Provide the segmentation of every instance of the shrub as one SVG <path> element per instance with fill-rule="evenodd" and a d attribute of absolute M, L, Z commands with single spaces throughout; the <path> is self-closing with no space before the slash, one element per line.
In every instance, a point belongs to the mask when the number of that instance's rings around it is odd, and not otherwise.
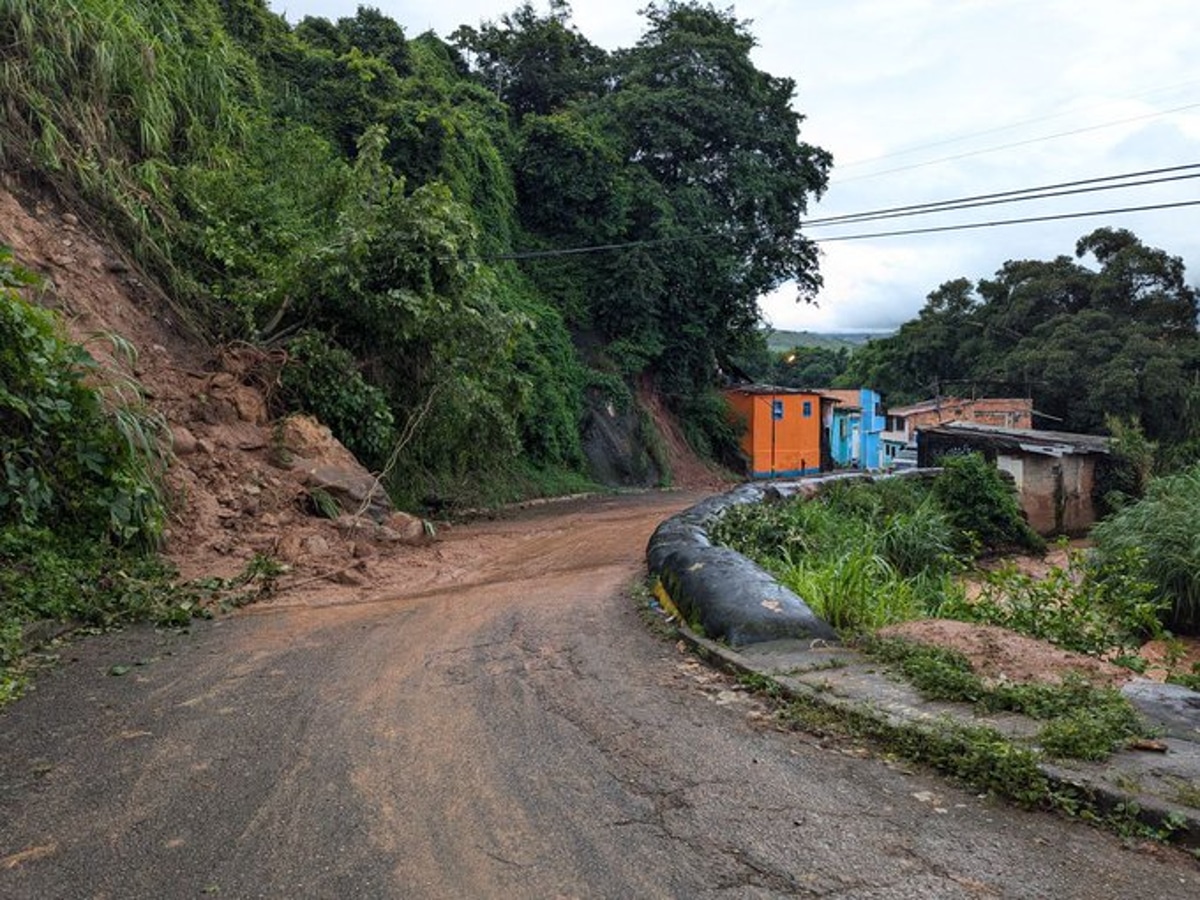
<path fill-rule="evenodd" d="M 833 483 L 814 499 L 778 504 L 750 504 L 730 509 L 712 529 L 714 539 L 760 562 L 809 604 L 813 611 L 841 631 L 857 632 L 924 615 L 955 601 L 961 593 L 951 577 L 962 565 L 955 553 L 956 534 L 947 517 L 932 500 L 927 485 L 907 480 L 890 479 L 874 483 Z"/>
<path fill-rule="evenodd" d="M 158 421 L 133 407 L 108 409 L 100 389 L 89 382 L 98 365 L 85 349 L 64 339 L 52 314 L 21 299 L 15 288 L 35 284 L 36 277 L 13 262 L 10 249 L 0 248 L 0 529 L 18 526 L 50 528 L 64 538 L 91 541 L 108 539 L 119 545 L 154 546 L 162 532 L 163 510 L 156 478 L 163 454 L 157 430 Z"/>
<path fill-rule="evenodd" d="M 1136 559 L 1135 575 L 1153 585 L 1154 597 L 1164 605 L 1164 624 L 1173 631 L 1200 635 L 1200 464 L 1183 472 L 1151 480 L 1144 498 L 1137 503 L 1127 506 L 1094 527 L 1092 534 L 1098 559 L 1113 566 L 1124 557 Z"/>
<path fill-rule="evenodd" d="M 383 392 L 364 380 L 352 355 L 318 332 L 308 331 L 292 340 L 288 345 L 289 359 L 281 374 L 282 398 L 289 409 L 311 413 L 321 420 L 348 449 L 368 467 L 382 468 L 396 439 L 393 415 Z"/>
<path fill-rule="evenodd" d="M 997 469 L 977 453 L 947 456 L 941 462 L 944 471 L 934 480 L 934 494 L 953 524 L 962 531 L 975 537 L 983 548 L 994 550 L 1021 548 L 1041 552 L 1045 550 L 1045 542 L 1025 521 L 1012 486 Z"/>
<path fill-rule="evenodd" d="M 1053 566 L 1042 579 L 1021 572 L 1011 562 L 984 574 L 983 590 L 975 600 L 956 602 L 940 610 L 941 616 L 1001 626 L 1083 654 L 1102 655 L 1114 651 L 1121 655 L 1132 655 L 1147 638 L 1162 632 L 1157 616 L 1163 604 L 1154 597 L 1153 585 L 1139 577 L 1140 555 L 1132 551 L 1100 559 L 1089 559 L 1077 551 L 1069 553 L 1066 567 Z"/>
<path fill-rule="evenodd" d="M 160 536 L 164 516 L 157 479 L 165 456 L 160 420 L 140 409 L 135 385 L 111 372 L 100 374 L 97 364 L 84 348 L 64 339 L 52 314 L 25 301 L 16 289 L 37 284 L 37 277 L 14 263 L 10 249 L 0 246 L 0 705 L 18 695 L 25 680 L 21 667 L 26 625 L 39 620 L 69 621 L 105 626 L 135 618 L 187 618 L 186 610 L 171 605 L 166 589 L 169 574 L 150 552 Z M 104 389 L 114 398 L 133 402 L 129 406 L 108 403 Z"/>

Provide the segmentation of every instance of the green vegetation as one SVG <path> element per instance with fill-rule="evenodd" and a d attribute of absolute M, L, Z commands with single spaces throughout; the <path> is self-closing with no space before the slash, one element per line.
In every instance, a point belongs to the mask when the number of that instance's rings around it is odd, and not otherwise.
<path fill-rule="evenodd" d="M 734 507 L 710 530 L 714 538 L 760 562 L 808 602 L 817 613 L 908 680 L 930 699 L 974 704 L 982 713 L 1015 712 L 1043 722 L 1030 748 L 986 728 L 966 729 L 956 726 L 904 729 L 889 728 L 867 717 L 853 725 L 917 758 L 1009 797 L 1095 815 L 1081 799 L 1053 791 L 1037 768 L 1038 757 L 1101 760 L 1133 739 L 1151 736 L 1134 710 L 1117 690 L 1094 687 L 1076 676 L 1057 684 L 988 683 L 975 674 L 965 656 L 952 651 L 874 635 L 881 626 L 904 619 L 934 616 L 998 625 L 1074 650 L 1135 667 L 1146 664 L 1136 653 L 1147 638 L 1167 636 L 1160 618 L 1179 617 L 1150 576 L 1144 552 L 1152 552 L 1149 541 L 1138 541 L 1137 518 L 1119 519 L 1142 506 L 1142 525 L 1161 520 L 1168 532 L 1184 514 L 1152 506 L 1167 497 L 1188 497 L 1188 487 L 1166 478 L 1151 482 L 1146 500 L 1129 507 L 1105 525 L 1118 535 L 1135 535 L 1129 542 L 1109 544 L 1092 556 L 1069 551 L 1066 566 L 1052 566 L 1042 579 L 1024 575 L 1011 563 L 975 573 L 984 579 L 978 595 L 969 599 L 958 578 L 970 571 L 973 556 L 1015 547 L 1023 525 L 1010 502 L 1011 486 L 979 458 L 959 457 L 932 481 L 893 478 L 870 482 L 832 482 L 811 499 Z M 1195 676 L 1174 671 L 1181 647 L 1167 661 L 1174 682 L 1191 686 Z M 787 708 L 803 722 L 812 717 L 811 706 L 794 699 Z M 1182 505 L 1196 522 L 1194 497 Z"/>
<path fill-rule="evenodd" d="M 1051 566 L 1044 577 L 1036 578 L 1022 572 L 1010 561 L 995 569 L 983 570 L 981 592 L 972 601 L 958 596 L 938 609 L 942 617 L 992 624 L 1056 644 L 1065 649 L 1099 656 L 1112 653 L 1120 660 L 1133 660 L 1139 647 L 1149 638 L 1162 636 L 1165 604 L 1153 596 L 1153 584 L 1141 579 L 1142 561 L 1139 553 L 1089 558 L 1079 551 L 1068 551 L 1067 566 Z"/>
<path fill-rule="evenodd" d="M 870 631 L 888 624 L 962 606 L 966 602 L 955 576 L 964 571 L 974 555 L 1032 541 L 1028 527 L 1021 518 L 1009 483 L 978 457 L 960 457 L 931 483 L 913 479 L 885 479 L 872 483 L 835 483 L 810 500 L 772 505 L 758 504 L 731 509 L 713 529 L 713 538 L 758 561 L 807 602 L 815 612 L 839 630 L 849 632 Z"/>
<path fill-rule="evenodd" d="M 850 354 L 871 340 L 886 337 L 887 332 L 863 333 L 820 333 L 805 331 L 771 330 L 767 334 L 767 350 L 777 353 L 800 349 L 824 349 L 836 351 L 845 350 Z"/>
<path fill-rule="evenodd" d="M 756 69 L 750 58 L 755 39 L 732 14 L 698 3 L 651 3 L 638 45 L 609 54 L 571 26 L 569 5 L 555 0 L 544 15 L 527 2 L 497 20 L 459 28 L 447 43 L 431 33 L 411 38 L 401 25 L 369 6 L 336 21 L 309 17 L 293 27 L 258 0 L 3 0 L 0 27 L 17 38 L 0 47 L 0 84 L 5 96 L 0 165 L 49 181 L 62 196 L 95 207 L 134 257 L 166 286 L 181 318 L 204 336 L 285 348 L 287 357 L 276 412 L 316 412 L 370 466 L 386 471 L 388 488 L 401 503 L 476 504 L 486 483 L 502 496 L 529 485 L 577 482 L 586 470 L 580 432 L 596 380 L 649 378 L 665 396 L 699 450 L 719 454 L 735 444 L 711 385 L 717 362 L 759 344 L 757 297 L 790 279 L 810 293 L 818 283 L 815 247 L 798 232 L 808 202 L 825 188 L 831 157 L 796 138 L 802 118 L 791 106 L 795 85 Z M 594 245 L 619 246 L 601 253 L 575 253 Z"/>
<path fill-rule="evenodd" d="M 174 613 L 158 592 L 167 574 L 150 554 L 161 536 L 164 512 L 157 481 L 167 450 L 160 420 L 146 412 L 120 373 L 103 372 L 88 351 L 64 338 L 53 315 L 23 300 L 17 289 L 36 287 L 38 278 L 15 263 L 8 247 L 0 247 L 0 508 L 0 703 L 16 694 L 24 680 L 17 665 L 23 655 L 25 626 L 38 620 L 73 621 L 102 626 L 145 616 L 172 618 Z"/>
<path fill-rule="evenodd" d="M 1055 757 L 1091 760 L 1103 759 L 1132 739 L 1150 735 L 1130 705 L 1115 689 L 1094 687 L 1078 677 L 1065 679 L 1061 684 L 986 684 L 974 673 L 965 657 L 945 648 L 916 645 L 905 641 L 873 639 L 865 646 L 873 656 L 897 666 L 906 679 L 930 699 L 974 704 L 982 712 L 1015 712 L 1046 722 L 1035 741 L 1048 754 Z"/>
<path fill-rule="evenodd" d="M 1158 444 L 1158 465 L 1175 468 L 1195 459 L 1200 451 L 1200 335 L 1197 331 L 1197 297 L 1186 281 L 1182 259 L 1145 245 L 1130 231 L 1105 227 L 1078 240 L 1074 258 L 1061 255 L 1050 261 L 1010 260 L 990 279 L 948 281 L 931 293 L 917 318 L 904 324 L 896 335 L 873 341 L 853 354 L 843 381 L 847 386 L 870 385 L 897 405 L 942 393 L 977 391 L 1000 395 L 1032 396 L 1034 408 L 1063 431 L 1101 433 L 1112 418 L 1139 425 L 1147 438 Z"/>
<path fill-rule="evenodd" d="M 944 473 L 934 481 L 933 491 L 935 497 L 955 527 L 985 548 L 993 552 L 1015 549 L 1042 552 L 1045 548 L 1044 540 L 1024 521 L 1013 486 L 1000 476 L 996 468 L 977 453 L 948 456 L 939 461 Z"/>
<path fill-rule="evenodd" d="M 713 538 L 757 561 L 805 600 L 816 613 L 845 634 L 857 635 L 897 621 L 933 616 L 998 625 L 1073 650 L 1138 666 L 1137 650 L 1148 638 L 1165 636 L 1164 625 L 1187 624 L 1177 611 L 1186 608 L 1193 570 L 1187 567 L 1183 580 L 1164 561 L 1149 565 L 1150 554 L 1176 552 L 1194 528 L 1196 501 L 1173 479 L 1152 482 L 1151 495 L 1097 528 L 1097 553 L 1068 552 L 1066 566 L 1052 566 L 1041 579 L 1022 573 L 1011 563 L 974 571 L 981 584 L 977 595 L 968 599 L 959 577 L 972 570 L 974 557 L 1031 545 L 1033 537 L 1013 501 L 1011 484 L 976 455 L 948 459 L 946 469 L 931 481 L 892 478 L 871 482 L 835 482 L 810 500 L 734 507 L 712 529 Z M 1156 507 L 1166 496 L 1181 503 L 1173 512 Z M 1160 546 L 1144 536 L 1134 522 L 1153 530 Z"/>
<path fill-rule="evenodd" d="M 1106 520 L 1097 524 L 1092 533 L 1099 559 L 1112 567 L 1126 561 L 1137 579 L 1148 584 L 1152 599 L 1166 608 L 1165 620 L 1168 628 L 1181 633 L 1200 634 L 1200 468 L 1199 464 L 1176 474 L 1150 480 L 1144 499 L 1120 509 Z"/>

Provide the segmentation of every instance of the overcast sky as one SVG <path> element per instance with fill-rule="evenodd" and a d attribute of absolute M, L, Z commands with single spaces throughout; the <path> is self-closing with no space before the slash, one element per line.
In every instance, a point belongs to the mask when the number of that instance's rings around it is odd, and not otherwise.
<path fill-rule="evenodd" d="M 1200 162 L 1200 12 L 1191 0 L 744 0 L 730 4 L 760 43 L 753 57 L 758 68 L 797 82 L 794 108 L 806 117 L 800 137 L 832 152 L 835 162 L 829 191 L 808 213 L 815 218 L 940 201 Z M 1200 284 L 1200 206 L 924 235 L 822 243 L 823 286 L 816 307 L 795 303 L 795 292 L 785 287 L 762 302 L 765 319 L 778 329 L 887 330 L 914 316 L 929 292 L 948 279 L 989 277 L 1008 259 L 1048 259 L 1073 252 L 1076 238 L 1103 225 L 1129 228 L 1146 243 L 1185 259 L 1192 285 Z M 1200 200 L 1200 179 L 835 228 L 806 229 L 814 238 Z M 520 4 L 498 0 L 378 1 L 369 3 L 397 21 L 411 37 L 431 29 L 444 38 L 459 25 L 497 19 Z M 610 50 L 633 46 L 644 29 L 643 0 L 574 0 L 574 22 L 586 38 Z M 293 24 L 306 15 L 353 16 L 358 0 L 269 0 Z"/>

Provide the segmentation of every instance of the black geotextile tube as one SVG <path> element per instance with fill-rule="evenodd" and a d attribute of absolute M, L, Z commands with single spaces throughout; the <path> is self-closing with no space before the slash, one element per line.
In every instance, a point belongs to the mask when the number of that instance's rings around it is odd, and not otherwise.
<path fill-rule="evenodd" d="M 815 615 L 801 599 L 754 562 L 728 548 L 712 546 L 706 527 L 731 506 L 764 501 L 766 491 L 757 485 L 744 485 L 725 494 L 709 498 L 662 523 L 651 538 L 646 552 L 651 576 L 657 576 L 687 622 L 702 629 L 705 636 L 723 641 L 732 647 L 779 639 L 794 639 L 837 643 L 836 632 Z"/>

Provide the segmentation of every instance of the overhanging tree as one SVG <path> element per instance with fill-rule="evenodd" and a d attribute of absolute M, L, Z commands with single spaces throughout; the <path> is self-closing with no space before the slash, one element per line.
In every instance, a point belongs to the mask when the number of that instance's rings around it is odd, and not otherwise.
<path fill-rule="evenodd" d="M 710 383 L 716 361 L 759 323 L 758 298 L 787 280 L 795 280 L 801 295 L 810 295 L 819 285 L 816 247 L 799 232 L 809 199 L 824 192 L 831 162 L 829 153 L 798 140 L 802 116 L 791 107 L 796 84 L 758 70 L 749 56 L 755 44 L 747 23 L 704 3 L 654 3 L 644 11 L 649 27 L 635 48 L 615 54 L 612 92 L 601 101 L 599 111 L 613 126 L 628 165 L 644 180 L 626 237 L 654 247 L 637 262 L 654 270 L 655 292 L 630 294 L 618 289 L 601 294 L 600 303 L 628 310 L 649 302 L 664 346 L 652 365 L 667 393 L 681 401 Z"/>

